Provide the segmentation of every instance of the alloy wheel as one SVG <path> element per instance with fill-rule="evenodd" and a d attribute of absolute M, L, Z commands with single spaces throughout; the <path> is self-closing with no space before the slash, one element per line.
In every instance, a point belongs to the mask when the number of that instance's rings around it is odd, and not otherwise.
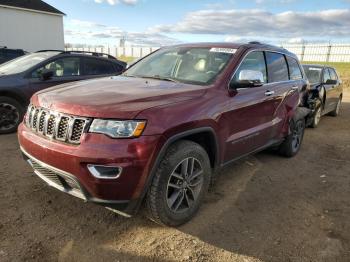
<path fill-rule="evenodd" d="M 336 107 L 336 114 L 338 115 L 340 110 L 341 100 L 342 99 L 339 99 Z"/>
<path fill-rule="evenodd" d="M 315 126 L 317 126 L 320 121 L 321 117 L 322 111 L 321 107 L 319 107 L 316 112 L 315 116 L 314 121 Z"/>
<path fill-rule="evenodd" d="M 13 105 L 6 103 L 0 103 L 0 129 L 1 131 L 5 131 L 9 130 L 13 128 L 18 124 L 20 116 L 18 109 Z"/>
<path fill-rule="evenodd" d="M 193 157 L 189 157 L 181 161 L 176 167 L 170 176 L 168 181 L 167 188 L 167 204 L 170 210 L 175 213 L 181 213 L 186 211 L 192 207 L 196 202 L 200 194 L 203 183 L 203 169 L 199 160 Z"/>

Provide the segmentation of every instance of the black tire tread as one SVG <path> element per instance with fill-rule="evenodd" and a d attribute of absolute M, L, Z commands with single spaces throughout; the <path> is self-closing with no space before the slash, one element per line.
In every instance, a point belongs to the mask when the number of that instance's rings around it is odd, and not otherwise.
<path fill-rule="evenodd" d="M 280 145 L 278 150 L 280 155 L 284 156 L 289 158 L 295 156 L 298 152 L 300 148 L 295 152 L 293 151 L 292 146 L 292 134 L 289 134 L 286 138 L 281 145 Z M 296 121 L 304 121 L 304 132 L 305 130 L 305 119 L 300 119 Z M 293 127 L 295 123 L 294 124 L 294 120 L 292 120 L 290 124 Z"/>
<path fill-rule="evenodd" d="M 24 108 L 19 101 L 11 97 L 4 96 L 0 96 L 0 103 L 3 102 L 5 102 L 13 105 L 18 109 L 19 113 L 19 121 L 17 125 L 13 128 L 6 131 L 1 131 L 0 129 L 0 134 L 4 134 L 16 132 L 17 130 L 18 125 L 20 124 L 23 118 L 25 113 L 24 110 L 25 110 Z"/>
<path fill-rule="evenodd" d="M 146 208 L 146 216 L 151 220 L 156 223 L 160 225 L 167 226 L 176 226 L 180 224 L 165 218 L 167 217 L 161 213 L 165 211 L 156 205 L 158 201 L 157 199 L 160 181 L 163 171 L 167 167 L 171 157 L 175 154 L 180 150 L 191 150 L 194 148 L 201 151 L 205 154 L 209 164 L 209 158 L 205 150 L 198 144 L 194 142 L 187 140 L 180 140 L 169 147 L 164 157 L 161 161 L 154 176 L 151 184 L 146 196 L 145 206 Z M 182 224 L 190 220 L 194 215 L 193 213 L 185 222 L 180 222 Z M 207 190 L 208 188 L 204 189 Z"/>

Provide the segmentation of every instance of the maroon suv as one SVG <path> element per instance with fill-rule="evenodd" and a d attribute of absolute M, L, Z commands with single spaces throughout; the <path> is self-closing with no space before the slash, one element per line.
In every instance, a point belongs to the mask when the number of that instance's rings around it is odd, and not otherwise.
<path fill-rule="evenodd" d="M 281 154 L 290 157 L 298 153 L 303 137 L 307 109 L 303 108 L 304 94 L 308 89 L 308 84 L 296 56 L 283 49 L 257 43 L 243 44 L 204 43 L 181 45 L 162 48 L 136 63 L 121 76 L 64 84 L 38 93 L 33 96 L 24 120 L 18 132 L 21 149 L 37 175 L 53 187 L 82 199 L 100 204 L 126 216 L 132 216 L 144 202 L 151 219 L 159 223 L 175 226 L 186 222 L 196 213 L 212 179 L 220 168 L 249 154 L 271 147 L 276 147 Z"/>

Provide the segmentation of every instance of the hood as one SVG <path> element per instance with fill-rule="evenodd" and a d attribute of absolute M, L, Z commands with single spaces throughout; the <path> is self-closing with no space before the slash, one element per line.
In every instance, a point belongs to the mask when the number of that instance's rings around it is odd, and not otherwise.
<path fill-rule="evenodd" d="M 37 93 L 32 99 L 33 103 L 42 107 L 64 113 L 69 114 L 90 117 L 125 119 L 132 119 L 140 112 L 146 109 L 196 98 L 204 94 L 208 87 L 178 83 L 166 81 L 118 76 L 85 81 L 75 82 L 57 86 Z"/>

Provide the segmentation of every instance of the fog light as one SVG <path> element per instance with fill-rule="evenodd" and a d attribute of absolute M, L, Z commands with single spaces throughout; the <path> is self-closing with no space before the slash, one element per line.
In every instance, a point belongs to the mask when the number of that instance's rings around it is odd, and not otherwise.
<path fill-rule="evenodd" d="M 117 179 L 121 175 L 122 169 L 121 167 L 108 166 L 102 165 L 96 165 L 88 164 L 87 167 L 91 174 L 95 177 L 99 179 Z"/>

